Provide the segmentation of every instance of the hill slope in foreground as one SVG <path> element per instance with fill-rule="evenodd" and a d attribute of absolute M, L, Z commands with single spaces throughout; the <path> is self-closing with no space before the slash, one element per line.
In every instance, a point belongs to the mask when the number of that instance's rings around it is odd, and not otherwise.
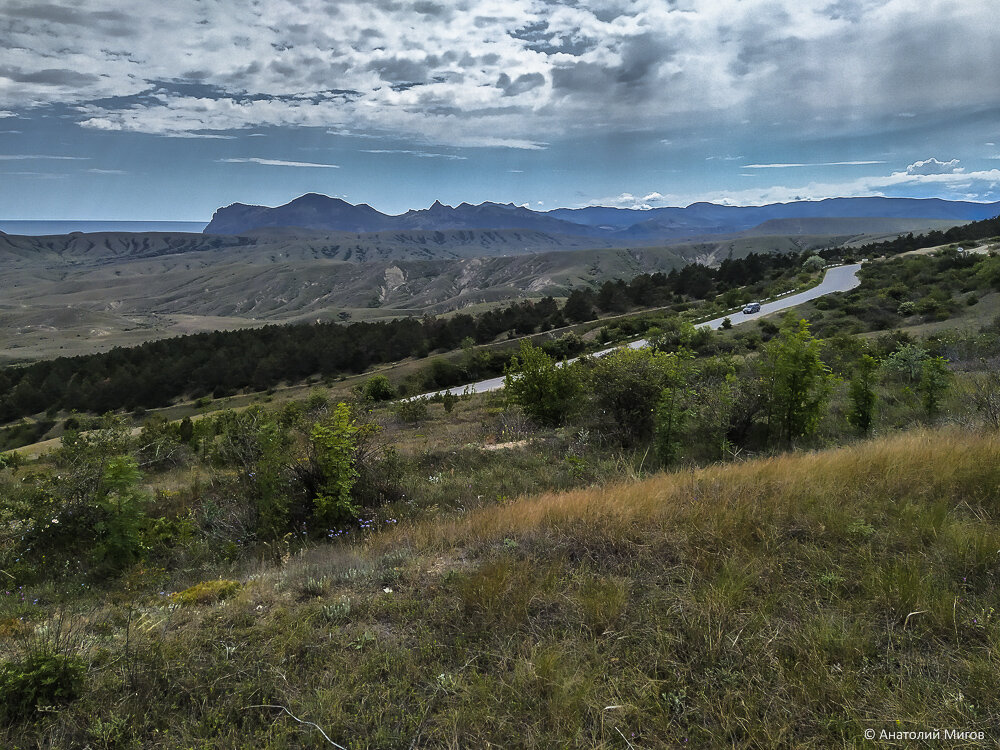
<path fill-rule="evenodd" d="M 238 594 L 224 602 L 170 609 L 159 598 L 132 611 L 131 643 L 126 649 L 124 619 L 112 633 L 103 629 L 92 659 L 103 665 L 83 699 L 44 720 L 44 734 L 102 747 L 329 747 L 316 727 L 297 723 L 284 712 L 313 723 L 344 748 L 469 747 L 823 747 L 864 745 L 863 732 L 957 729 L 982 734 L 990 744 L 1000 735 L 997 602 L 1000 531 L 1000 436 L 948 430 L 902 434 L 849 447 L 660 475 L 646 481 L 533 497 L 374 535 L 360 545 L 319 547 L 242 579 Z M 96 723 L 121 736 L 120 744 L 93 741 Z"/>

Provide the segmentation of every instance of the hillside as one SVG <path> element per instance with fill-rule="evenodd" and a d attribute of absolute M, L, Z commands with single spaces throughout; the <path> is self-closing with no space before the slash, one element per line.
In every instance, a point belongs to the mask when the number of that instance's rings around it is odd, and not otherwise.
<path fill-rule="evenodd" d="M 144 570 L 78 615 L 66 610 L 57 622 L 50 594 L 22 607 L 32 625 L 65 632 L 63 648 L 89 666 L 76 701 L 0 730 L 6 743 L 104 747 L 327 747 L 373 748 L 511 747 L 588 747 L 824 747 L 861 745 L 863 732 L 956 728 L 993 737 L 1000 728 L 994 698 L 1000 686 L 995 660 L 1000 624 L 995 613 L 1000 535 L 1000 440 L 954 429 L 895 435 L 846 448 L 772 458 L 509 500 L 409 522 L 374 514 L 359 539 L 279 552 L 280 561 L 217 567 L 218 573 Z M 5 619 L 16 654 L 26 626 Z M 508 460 L 521 465 L 531 449 L 512 448 Z"/>
<path fill-rule="evenodd" d="M 454 232 L 334 236 L 304 232 L 249 236 L 100 234 L 53 237 L 0 236 L 0 260 L 7 270 L 0 278 L 0 358 L 20 360 L 106 350 L 114 346 L 198 331 L 240 328 L 268 323 L 340 319 L 342 314 L 358 320 L 441 312 L 528 296 L 562 295 L 572 288 L 649 272 L 668 271 L 694 261 L 715 265 L 726 257 L 742 257 L 751 252 L 792 252 L 844 242 L 849 236 L 719 238 L 678 246 L 593 249 L 593 242 L 517 231 Z M 550 250 L 538 250 L 543 238 Z M 525 241 L 536 250 L 525 253 Z"/>

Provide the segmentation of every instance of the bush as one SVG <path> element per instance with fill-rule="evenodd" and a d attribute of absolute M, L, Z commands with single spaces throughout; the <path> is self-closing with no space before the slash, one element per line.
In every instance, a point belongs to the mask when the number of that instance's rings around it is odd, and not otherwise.
<path fill-rule="evenodd" d="M 0 664 L 0 719 L 6 722 L 14 722 L 28 717 L 40 706 L 49 706 L 70 702 L 79 696 L 84 683 L 85 664 L 78 656 L 51 652 L 43 650 L 28 655 L 23 661 Z"/>
<path fill-rule="evenodd" d="M 427 400 L 423 398 L 414 398 L 414 399 L 403 401 L 396 405 L 394 411 L 396 415 L 402 422 L 410 424 L 415 424 L 426 418 L 427 414 Z"/>
<path fill-rule="evenodd" d="M 365 401 L 372 402 L 378 402 L 387 401 L 395 398 L 396 394 L 395 390 L 386 376 L 382 375 L 377 375 L 366 380 L 361 390 L 362 397 Z"/>
<path fill-rule="evenodd" d="M 356 507 L 352 499 L 352 491 L 359 474 L 354 462 L 358 434 L 362 429 L 352 417 L 349 406 L 345 403 L 338 403 L 328 420 L 314 425 L 310 434 L 314 460 L 322 476 L 320 489 L 313 501 L 315 519 L 324 524 L 340 523 L 356 514 Z"/>
<path fill-rule="evenodd" d="M 820 357 L 821 343 L 810 334 L 808 321 L 798 320 L 790 313 L 785 319 L 779 335 L 765 346 L 761 358 L 761 383 L 768 407 L 767 425 L 769 435 L 777 441 L 789 441 L 814 432 L 822 416 L 831 388 L 830 370 Z"/>
<path fill-rule="evenodd" d="M 803 270 L 812 273 L 818 272 L 823 270 L 827 262 L 820 256 L 814 255 L 806 259 L 802 266 Z"/>
<path fill-rule="evenodd" d="M 547 425 L 561 424 L 578 405 L 578 397 L 581 391 L 581 385 L 577 369 L 569 365 L 561 366 L 541 349 L 526 341 L 521 344 L 519 355 L 513 357 L 505 371 L 505 391 L 508 398 L 523 409 L 532 420 Z"/>
<path fill-rule="evenodd" d="M 655 412 L 665 386 L 669 367 L 678 355 L 655 352 L 649 349 L 622 348 L 594 361 L 589 376 L 588 385 L 593 401 L 595 413 L 603 416 L 604 428 L 615 435 L 624 445 L 648 439 L 653 433 Z"/>

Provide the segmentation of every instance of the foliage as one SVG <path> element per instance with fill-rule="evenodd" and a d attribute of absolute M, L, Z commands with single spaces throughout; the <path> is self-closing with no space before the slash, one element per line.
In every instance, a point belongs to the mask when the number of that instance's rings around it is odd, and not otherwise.
<path fill-rule="evenodd" d="M 427 399 L 420 397 L 401 401 L 395 405 L 393 410 L 398 418 L 403 422 L 409 424 L 415 424 L 426 418 L 427 414 Z"/>
<path fill-rule="evenodd" d="M 220 436 L 213 449 L 218 462 L 236 467 L 236 481 L 247 499 L 252 500 L 256 515 L 256 525 L 262 536 L 278 535 L 288 525 L 290 508 L 290 474 L 287 460 L 291 442 L 286 426 L 280 425 L 277 415 L 258 406 L 254 406 L 241 412 L 227 411 L 220 413 L 215 419 L 215 430 Z"/>
<path fill-rule="evenodd" d="M 136 488 L 141 477 L 135 457 L 125 455 L 110 459 L 104 473 L 99 493 L 95 499 L 99 508 L 104 511 L 103 516 L 94 526 L 98 540 L 95 550 L 96 559 L 106 561 L 116 568 L 120 568 L 142 556 L 146 550 L 142 532 L 144 522 L 146 518 L 145 507 L 148 498 Z"/>
<path fill-rule="evenodd" d="M 690 372 L 687 360 L 691 357 L 690 353 L 683 351 L 670 356 L 663 364 L 663 386 L 655 417 L 655 444 L 657 453 L 663 464 L 672 464 L 676 458 L 681 444 L 682 432 L 691 409 L 690 402 L 694 393 L 689 382 Z"/>
<path fill-rule="evenodd" d="M 446 391 L 442 396 L 442 404 L 445 412 L 450 414 L 452 412 L 454 407 L 460 399 L 458 396 L 450 391 Z"/>
<path fill-rule="evenodd" d="M 790 314 L 785 320 L 777 337 L 767 344 L 762 351 L 761 374 L 762 387 L 767 403 L 767 425 L 771 440 L 788 442 L 813 432 L 818 425 L 831 387 L 829 369 L 820 357 L 821 343 L 811 335 L 807 320 L 796 320 Z"/>
<path fill-rule="evenodd" d="M 365 381 L 361 390 L 361 395 L 364 400 L 372 403 L 391 400 L 396 396 L 395 390 L 386 376 L 382 375 L 376 375 Z"/>
<path fill-rule="evenodd" d="M 32 715 L 40 707 L 48 707 L 66 703 L 77 699 L 83 690 L 86 666 L 80 656 L 44 651 L 34 651 L 26 656 L 23 661 L 0 663 L 0 721 L 10 722 L 22 720 Z"/>
<path fill-rule="evenodd" d="M 355 463 L 355 455 L 360 427 L 352 417 L 350 407 L 345 403 L 338 403 L 325 421 L 313 425 L 310 436 L 314 460 L 320 470 L 322 478 L 318 493 L 313 500 L 315 518 L 322 524 L 334 524 L 342 522 L 356 515 L 357 509 L 352 497 L 352 491 L 359 475 Z"/>
<path fill-rule="evenodd" d="M 4 453 L 0 453 L 0 471 L 10 468 L 15 474 L 24 465 L 25 460 L 22 454 L 15 451 Z"/>
<path fill-rule="evenodd" d="M 874 410 L 877 399 L 875 388 L 876 382 L 876 375 L 879 364 L 874 358 L 866 354 L 857 363 L 854 376 L 850 379 L 849 390 L 851 409 L 847 416 L 847 421 L 862 434 L 866 434 L 870 432 L 874 418 Z"/>
<path fill-rule="evenodd" d="M 825 259 L 818 255 L 812 255 L 805 260 L 802 266 L 803 270 L 811 273 L 815 273 L 823 270 L 826 264 Z"/>
<path fill-rule="evenodd" d="M 921 374 L 918 389 L 922 397 L 922 404 L 928 415 L 932 417 L 939 413 L 941 400 L 949 385 L 951 378 L 951 374 L 948 368 L 947 360 L 939 356 L 929 357 L 923 361 Z"/>
<path fill-rule="evenodd" d="M 993 429 L 1000 430 L 1000 369 L 995 365 L 984 373 L 977 373 L 972 375 L 966 392 L 971 403 L 984 420 L 987 425 Z"/>
<path fill-rule="evenodd" d="M 891 354 L 885 358 L 883 365 L 887 370 L 897 373 L 911 383 L 915 383 L 920 379 L 923 369 L 923 364 L 930 356 L 926 349 L 916 344 L 903 344 Z"/>
<path fill-rule="evenodd" d="M 674 364 L 688 354 L 670 354 L 660 351 L 623 347 L 590 362 L 587 377 L 587 390 L 592 404 L 591 415 L 603 424 L 605 430 L 623 444 L 629 445 L 648 440 L 652 436 L 656 420 L 656 411 L 667 383 L 668 373 L 674 371 Z"/>
<path fill-rule="evenodd" d="M 521 345 L 519 355 L 513 356 L 505 372 L 505 391 L 508 398 L 523 409 L 530 418 L 544 425 L 560 425 L 579 405 L 578 401 L 581 390 L 581 384 L 577 368 L 555 362 L 546 352 L 524 340 Z"/>

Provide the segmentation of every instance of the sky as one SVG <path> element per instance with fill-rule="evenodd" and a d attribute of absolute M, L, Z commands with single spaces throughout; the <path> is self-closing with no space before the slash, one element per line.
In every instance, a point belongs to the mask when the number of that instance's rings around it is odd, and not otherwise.
<path fill-rule="evenodd" d="M 391 213 L 442 203 L 510 202 L 540 210 L 588 205 L 653 207 L 705 201 L 744 205 L 839 196 L 876 195 L 1000 201 L 1000 38 L 994 0 L 331 0 L 86 0 L 39 2 L 5 0 L 0 6 L 0 220 L 208 220 L 216 208 L 236 202 L 278 206 L 305 192 L 323 193 Z"/>

